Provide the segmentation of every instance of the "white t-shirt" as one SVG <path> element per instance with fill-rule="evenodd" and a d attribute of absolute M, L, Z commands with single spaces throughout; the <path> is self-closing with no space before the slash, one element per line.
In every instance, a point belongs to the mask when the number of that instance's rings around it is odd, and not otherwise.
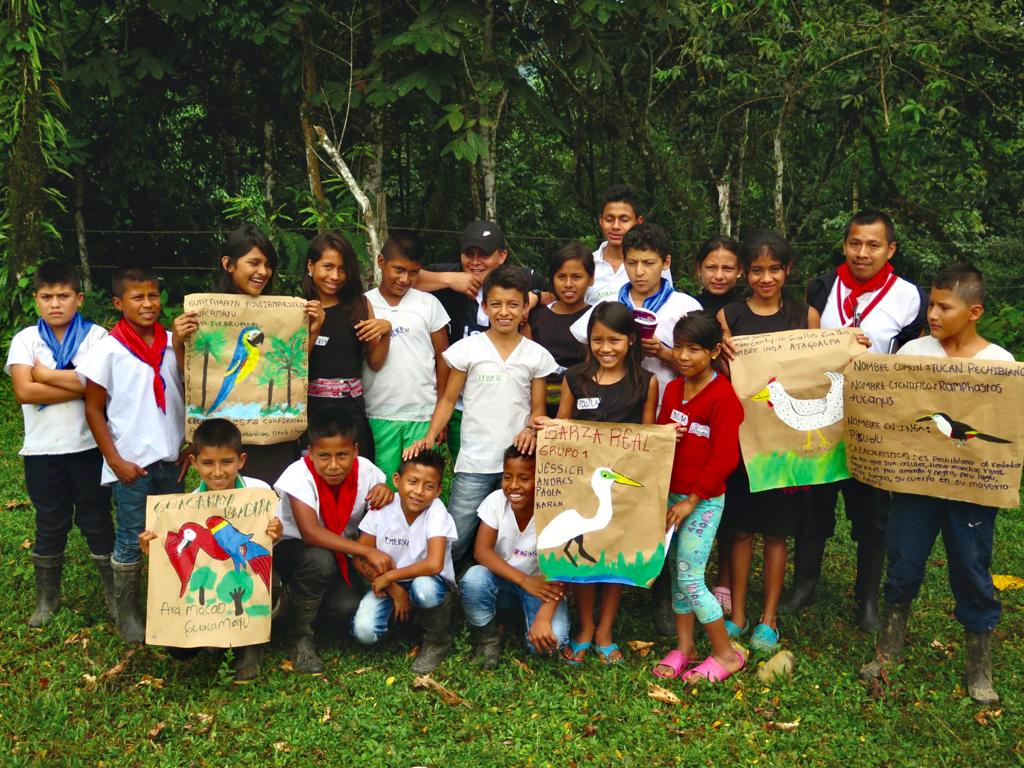
<path fill-rule="evenodd" d="M 318 520 L 323 526 L 316 480 L 303 459 L 299 459 L 288 466 L 272 487 L 281 497 L 277 512 L 283 528 L 282 539 L 301 539 L 302 535 L 295 521 L 290 496 L 306 504 L 316 511 Z M 372 487 L 385 482 L 384 473 L 366 457 L 359 457 L 356 493 L 354 507 L 344 532 L 344 536 L 355 539 L 358 534 L 359 524 L 367 510 L 366 497 Z"/>
<path fill-rule="evenodd" d="M 889 290 L 881 300 L 862 318 L 859 326 L 865 335 L 872 341 L 871 353 L 889 354 L 891 341 L 907 326 L 914 322 L 920 310 L 920 295 L 916 286 L 901 278 L 897 277 Z M 851 291 L 837 278 L 829 293 L 828 301 L 821 316 L 821 329 L 843 328 L 844 324 L 840 318 L 838 301 L 840 296 L 844 301 Z M 875 297 L 878 291 L 860 295 L 857 302 L 858 310 L 864 312 Z"/>
<path fill-rule="evenodd" d="M 685 293 L 675 291 L 661 308 L 655 313 L 658 321 L 654 335 L 670 350 L 674 347 L 673 331 L 676 324 L 680 318 L 692 311 L 699 311 L 703 308 L 696 299 Z M 657 378 L 659 389 L 659 411 L 661 398 L 668 383 L 679 376 L 678 369 L 662 360 L 652 357 L 644 356 L 642 366 Z M 587 344 L 587 329 L 592 309 L 574 322 L 570 329 L 574 337 L 582 343 Z"/>
<path fill-rule="evenodd" d="M 430 335 L 448 325 L 449 317 L 438 299 L 431 294 L 411 288 L 396 306 L 391 306 L 376 288 L 365 293 L 376 317 L 388 320 L 392 325 L 390 345 L 386 361 L 380 371 L 374 372 L 365 364 L 363 370 L 364 394 L 367 415 L 371 418 L 406 421 L 429 421 L 437 399 L 435 361 L 434 352 Z"/>
<path fill-rule="evenodd" d="M 614 301 L 618 299 L 618 294 L 622 286 L 630 282 L 623 261 L 617 269 L 604 259 L 604 253 L 608 245 L 605 240 L 593 254 L 595 268 L 594 281 L 592 286 L 588 288 L 585 299 L 587 304 L 595 305 L 600 302 L 609 300 Z M 666 268 L 661 275 L 671 282 L 673 281 L 670 269 Z"/>
<path fill-rule="evenodd" d="M 948 357 L 946 351 L 935 337 L 929 335 L 910 341 L 898 350 L 898 354 L 907 355 L 916 355 L 934 357 Z M 974 359 L 983 359 L 1013 362 L 1015 359 L 1009 351 L 995 344 L 990 344 L 974 355 Z"/>
<path fill-rule="evenodd" d="M 54 455 L 76 453 L 96 448 L 96 444 L 85 418 L 84 399 L 78 398 L 67 402 L 51 404 L 41 409 L 37 404 L 21 404 L 26 434 L 20 455 Z M 10 376 L 13 365 L 25 365 L 31 368 L 38 362 L 52 369 L 57 366 L 52 353 L 39 334 L 37 327 L 33 325 L 22 330 L 12 339 L 4 371 Z M 108 331 L 94 323 L 83 340 L 72 361 L 76 369 L 89 350 L 106 335 Z"/>
<path fill-rule="evenodd" d="M 504 452 L 514 437 L 527 424 L 531 411 L 531 387 L 534 379 L 544 378 L 555 371 L 558 366 L 551 354 L 532 340 L 522 338 L 507 360 L 503 360 L 487 334 L 481 333 L 459 340 L 443 354 L 451 368 L 468 373 L 462 394 L 464 404 L 461 428 L 461 446 L 455 468 L 456 472 L 497 473 L 502 471 Z"/>
<path fill-rule="evenodd" d="M 102 338 L 83 359 L 76 370 L 80 378 L 90 380 L 107 390 L 107 422 L 117 450 L 121 457 L 144 468 L 158 461 L 173 461 L 178 458 L 184 439 L 184 406 L 182 381 L 168 332 L 167 343 L 160 369 L 164 384 L 166 412 L 157 407 L 153 386 L 154 370 L 140 360 L 118 341 L 109 335 Z M 107 485 L 117 481 L 117 477 L 104 460 L 101 483 Z"/>
<path fill-rule="evenodd" d="M 487 496 L 478 509 L 477 516 L 484 523 L 498 532 L 494 548 L 496 553 L 511 566 L 530 576 L 540 574 L 537 556 L 537 538 L 535 526 L 535 518 L 531 518 L 525 529 L 521 531 L 511 506 L 503 491 L 499 489 Z"/>
<path fill-rule="evenodd" d="M 456 585 L 451 552 L 452 543 L 458 539 L 455 522 L 440 499 L 435 499 L 429 507 L 418 515 L 410 526 L 401 507 L 400 497 L 396 494 L 391 503 L 378 510 L 369 510 L 359 525 L 359 530 L 375 537 L 375 549 L 391 557 L 397 570 L 426 560 L 429 538 L 445 537 L 446 541 L 444 566 L 440 575 L 450 585 Z"/>
<path fill-rule="evenodd" d="M 238 475 L 242 483 L 241 488 L 254 489 L 262 489 L 273 490 L 273 488 L 267 483 L 261 479 L 248 477 L 243 475 Z M 197 488 L 192 493 L 199 493 L 201 489 Z"/>

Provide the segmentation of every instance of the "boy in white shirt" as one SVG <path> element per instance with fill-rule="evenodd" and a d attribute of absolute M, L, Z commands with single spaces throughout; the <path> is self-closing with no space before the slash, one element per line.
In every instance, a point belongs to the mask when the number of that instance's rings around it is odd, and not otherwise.
<path fill-rule="evenodd" d="M 102 484 L 111 486 L 116 506 L 116 534 L 112 560 L 119 635 L 127 642 L 143 642 L 145 622 L 139 601 L 141 559 L 138 538 L 145 525 L 146 496 L 181 492 L 183 471 L 184 409 L 182 381 L 169 334 L 158 321 L 161 309 L 160 288 L 157 278 L 146 268 L 121 268 L 113 278 L 113 303 L 123 317 L 90 351 L 78 366 L 78 376 L 85 381 L 85 418 L 103 458 Z"/>
<path fill-rule="evenodd" d="M 390 321 L 392 327 L 389 352 L 383 367 L 375 371 L 364 365 L 363 376 L 366 409 L 375 444 L 375 462 L 389 480 L 400 464 L 402 448 L 425 436 L 439 393 L 444 391 L 449 369 L 442 356 L 448 345 L 447 327 L 449 316 L 436 296 L 414 288 L 422 268 L 423 248 L 418 236 L 408 231 L 392 231 L 377 259 L 382 275 L 380 286 L 365 293 L 375 316 Z"/>
<path fill-rule="evenodd" d="M 655 314 L 657 322 L 653 337 L 641 339 L 644 352 L 643 367 L 655 375 L 659 386 L 659 402 L 668 383 L 679 375 L 672 358 L 673 332 L 678 320 L 690 312 L 702 310 L 700 303 L 686 293 L 675 291 L 670 278 L 665 277 L 671 266 L 671 243 L 665 230 L 656 224 L 642 223 L 631 228 L 622 239 L 622 249 L 628 281 L 620 287 L 616 299 L 631 310 L 643 309 Z M 590 311 L 579 318 L 570 329 L 576 339 L 586 344 Z"/>
<path fill-rule="evenodd" d="M 902 493 L 893 493 L 887 533 L 888 568 L 884 588 L 884 606 L 876 645 L 877 657 L 860 668 L 860 678 L 867 680 L 885 679 L 884 671 L 901 658 L 911 606 L 920 589 L 936 536 L 941 533 L 947 557 L 950 585 L 956 604 L 955 617 L 966 629 L 967 693 L 982 706 L 996 706 L 1000 700 L 992 685 L 991 635 L 1001 615 L 1001 604 L 995 596 L 990 569 L 997 509 L 967 502 Z M 906 343 L 897 354 L 1013 361 L 1012 354 L 998 345 L 992 344 L 978 334 L 976 324 L 984 312 L 985 287 L 982 274 L 972 266 L 960 263 L 944 268 L 933 280 L 926 316 L 932 334 Z"/>
<path fill-rule="evenodd" d="M 48 624 L 58 607 L 67 536 L 74 522 L 85 537 L 104 588 L 108 611 L 114 616 L 113 577 L 109 561 L 114 542 L 110 490 L 100 484 L 102 457 L 85 421 L 84 387 L 73 369 L 106 333 L 105 329 L 83 318 L 79 311 L 84 299 L 77 270 L 71 265 L 53 259 L 39 264 L 33 277 L 35 302 L 39 317 L 37 324 L 24 329 L 13 337 L 4 371 L 12 377 L 14 393 L 21 404 L 26 436 L 20 453 L 24 462 L 26 487 L 36 512 L 36 531 L 32 557 L 35 573 L 36 609 L 27 622 L 31 628 Z"/>
<path fill-rule="evenodd" d="M 459 340 L 443 354 L 451 370 L 444 393 L 437 401 L 426 436 L 410 445 L 403 453 L 404 459 L 434 445 L 449 419 L 461 394 L 464 403 L 461 427 L 461 448 L 456 461 L 448 508 L 458 529 L 458 542 L 453 548 L 453 557 L 459 561 L 469 550 L 478 521 L 476 512 L 483 499 L 501 485 L 503 447 L 511 443 L 528 453 L 533 451 L 535 434 L 531 426 L 533 419 L 545 413 L 546 377 L 558 367 L 548 350 L 521 335 L 519 329 L 527 313 L 529 284 L 521 269 L 513 265 L 502 265 L 489 274 L 483 285 L 485 307 L 490 323 L 485 332 Z"/>
<path fill-rule="evenodd" d="M 498 609 L 514 607 L 518 603 L 523 612 L 528 646 L 533 652 L 554 653 L 568 643 L 569 618 L 560 583 L 548 582 L 541 573 L 537 559 L 537 539 L 534 515 L 535 481 L 535 457 L 511 446 L 505 450 L 501 489 L 487 496 L 477 512 L 480 522 L 475 541 L 474 556 L 478 564 L 470 567 L 460 581 L 460 596 L 477 655 L 485 668 L 497 666 L 501 650 L 501 637 L 496 621 Z"/>
<path fill-rule="evenodd" d="M 424 674 L 435 670 L 447 656 L 451 643 L 451 611 L 455 581 L 451 549 L 457 537 L 455 523 L 439 499 L 445 463 L 443 457 L 434 450 L 424 450 L 415 457 L 404 460 L 392 479 L 398 491 L 391 503 L 377 510 L 370 510 L 360 524 L 360 544 L 391 560 L 394 566 L 381 573 L 374 569 L 368 559 L 356 559 L 356 565 L 371 586 L 360 602 L 352 624 L 353 635 L 361 643 L 374 644 L 386 633 L 392 614 L 398 622 L 406 621 L 414 607 L 421 615 L 424 632 L 422 648 L 410 667 L 414 673 Z"/>
<path fill-rule="evenodd" d="M 314 642 L 314 622 L 332 625 L 335 630 L 346 625 L 355 610 L 364 588 L 353 570 L 351 558 L 360 556 L 374 573 L 383 573 L 393 566 L 391 559 L 356 540 L 359 524 L 369 508 L 378 508 L 389 503 L 393 496 L 380 469 L 367 458 L 358 456 L 356 425 L 351 415 L 340 406 L 327 406 L 311 415 L 308 431 L 310 445 L 308 455 L 287 467 L 273 487 L 281 497 L 278 513 L 283 525 L 282 539 L 275 547 L 274 560 L 275 568 L 285 585 L 289 628 L 289 653 L 295 671 L 316 674 L 324 670 Z"/>

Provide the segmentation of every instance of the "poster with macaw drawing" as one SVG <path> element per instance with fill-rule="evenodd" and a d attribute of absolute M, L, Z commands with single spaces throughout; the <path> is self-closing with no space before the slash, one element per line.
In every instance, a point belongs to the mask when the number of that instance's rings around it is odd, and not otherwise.
<path fill-rule="evenodd" d="M 188 338 L 185 355 L 186 435 L 190 440 L 196 427 L 207 418 L 227 418 L 239 427 L 247 444 L 276 444 L 301 435 L 306 427 L 306 400 L 308 376 L 308 329 L 303 300 L 290 297 L 254 297 L 232 294 L 190 294 L 185 297 L 183 309 L 199 313 L 199 328 Z"/>
<path fill-rule="evenodd" d="M 744 419 L 739 432 L 741 451 L 752 491 L 821 484 L 848 478 L 844 432 L 844 375 L 852 361 L 868 350 L 857 341 L 858 329 L 800 330 L 732 337 L 736 353 L 730 367 L 733 386 L 744 408 Z"/>
<path fill-rule="evenodd" d="M 536 452 L 535 525 L 537 532 L 537 553 L 541 571 L 549 580 L 579 583 L 604 582 L 649 587 L 662 568 L 667 550 L 665 526 L 669 482 L 675 449 L 675 428 L 670 425 L 653 426 L 561 420 L 554 420 L 538 433 Z"/>
<path fill-rule="evenodd" d="M 177 647 L 236 647 L 267 642 L 270 636 L 272 544 L 265 532 L 279 501 L 271 489 L 244 489 L 152 496 L 147 499 L 146 528 L 158 537 L 150 543 L 146 636 L 147 644 Z"/>

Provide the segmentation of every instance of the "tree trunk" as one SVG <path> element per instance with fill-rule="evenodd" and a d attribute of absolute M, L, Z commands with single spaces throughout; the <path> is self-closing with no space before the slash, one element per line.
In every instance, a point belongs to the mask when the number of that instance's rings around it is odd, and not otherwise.
<path fill-rule="evenodd" d="M 289 367 L 286 372 L 287 374 L 287 403 L 286 407 L 289 411 L 292 407 L 291 385 L 292 381 L 292 369 Z"/>
<path fill-rule="evenodd" d="M 200 606 L 205 606 L 205 588 L 202 586 L 200 586 L 198 592 L 198 601 Z"/>
<path fill-rule="evenodd" d="M 268 392 L 267 405 L 268 411 L 272 406 L 272 399 L 274 382 L 272 378 L 268 385 Z"/>
<path fill-rule="evenodd" d="M 715 186 L 717 191 L 719 215 L 719 229 L 720 233 L 727 236 L 732 236 L 731 189 L 731 160 L 726 165 L 724 172 L 715 179 Z"/>
<path fill-rule="evenodd" d="M 731 207 L 733 216 L 731 232 L 735 232 L 737 239 L 740 235 L 744 186 L 744 170 L 749 134 L 749 108 L 745 108 L 744 112 L 742 137 L 740 142 L 737 167 L 736 172 L 733 177 L 733 192 L 731 196 Z"/>
<path fill-rule="evenodd" d="M 84 202 L 84 169 L 77 165 L 74 176 L 74 196 L 73 200 L 74 210 L 74 220 L 79 257 L 83 290 L 87 293 L 92 291 L 91 271 L 87 243 L 83 210 Z"/>
<path fill-rule="evenodd" d="M 785 167 L 785 160 L 783 152 L 782 136 L 785 119 L 787 112 L 788 96 L 780 112 L 778 121 L 773 136 L 774 182 L 774 195 L 773 193 L 775 226 L 778 232 L 785 237 L 786 232 L 785 209 L 784 205 L 783 190 Z"/>
<path fill-rule="evenodd" d="M 496 148 L 496 129 L 481 125 L 480 132 L 488 148 L 487 153 L 480 158 L 484 197 L 483 203 L 484 207 L 484 218 L 491 221 L 496 221 L 497 217 L 496 204 L 496 160 L 495 156 Z"/>
<path fill-rule="evenodd" d="M 200 410 L 205 412 L 207 392 L 207 385 L 208 363 L 210 354 L 208 350 L 204 354 L 202 378 L 202 393 Z"/>
<path fill-rule="evenodd" d="M 311 99 L 317 88 L 315 57 L 311 36 L 305 19 L 299 24 L 302 37 L 302 49 L 303 69 L 302 74 L 303 96 L 300 107 L 300 117 L 304 141 L 309 183 L 315 206 L 318 213 L 318 231 L 322 233 L 327 229 L 323 216 L 325 209 L 325 196 L 320 176 L 318 161 L 315 151 L 314 128 L 311 119 L 312 106 Z"/>
<path fill-rule="evenodd" d="M 263 130 L 264 143 L 263 160 L 264 190 L 264 197 L 268 215 L 274 211 L 274 189 L 276 182 L 274 167 L 274 142 L 275 124 L 273 120 L 268 118 L 264 121 Z M 304 135 L 305 137 L 305 126 L 303 126 Z"/>
<path fill-rule="evenodd" d="M 480 171 L 477 163 L 474 163 L 469 166 L 470 184 L 471 198 L 474 211 L 474 217 L 478 219 L 483 217 L 484 210 L 480 192 Z"/>
<path fill-rule="evenodd" d="M 851 171 L 852 180 L 851 185 L 851 211 L 854 215 L 860 210 L 859 187 L 859 177 L 860 171 L 858 159 L 855 150 L 852 154 L 853 164 Z"/>
<path fill-rule="evenodd" d="M 318 144 L 323 149 L 334 168 L 345 181 L 360 207 L 368 234 L 369 244 L 369 251 L 374 254 L 380 254 L 382 243 L 377 223 L 377 218 L 374 207 L 365 193 L 357 182 L 351 170 L 337 148 L 331 141 L 322 127 L 313 126 L 318 138 Z"/>

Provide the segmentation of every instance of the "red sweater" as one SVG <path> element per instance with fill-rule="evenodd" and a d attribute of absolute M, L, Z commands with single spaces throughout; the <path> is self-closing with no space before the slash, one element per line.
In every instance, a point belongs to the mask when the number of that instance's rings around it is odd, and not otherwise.
<path fill-rule="evenodd" d="M 688 402 L 683 404 L 683 377 L 677 378 L 666 386 L 658 420 L 659 424 L 679 423 L 689 427 L 676 445 L 670 488 L 671 493 L 688 495 L 695 492 L 702 499 L 714 498 L 725 492 L 727 479 L 737 467 L 740 457 L 738 438 L 738 429 L 744 417 L 743 408 L 727 378 L 719 374 Z"/>

